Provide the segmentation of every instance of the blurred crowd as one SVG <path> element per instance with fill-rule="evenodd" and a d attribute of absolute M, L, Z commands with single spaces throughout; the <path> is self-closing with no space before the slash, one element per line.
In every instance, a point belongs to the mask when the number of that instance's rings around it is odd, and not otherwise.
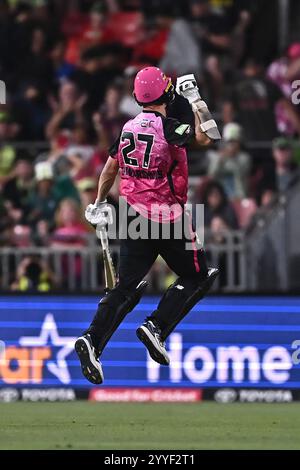
<path fill-rule="evenodd" d="M 88 246 L 92 232 L 83 219 L 83 209 L 95 199 L 97 180 L 108 156 L 108 149 L 118 136 L 124 123 L 140 111 L 132 96 L 133 79 L 137 71 L 147 64 L 159 65 L 175 81 L 180 74 L 192 73 L 196 75 L 202 95 L 217 119 L 223 134 L 222 143 L 205 151 L 193 146 L 189 150 L 191 181 L 190 199 L 196 203 L 205 203 L 205 224 L 214 243 L 222 243 L 222 234 L 229 230 L 250 229 L 259 215 L 273 207 L 279 197 L 295 184 L 299 177 L 299 153 L 297 146 L 300 133 L 300 108 L 291 102 L 293 82 L 300 74 L 300 39 L 289 44 L 284 52 L 278 53 L 278 18 L 277 3 L 264 0 L 66 0 L 0 0 L 0 79 L 6 82 L 7 101 L 0 109 L 0 246 Z M 51 273 L 37 261 L 27 257 L 12 284 L 15 290 L 26 284 L 26 269 L 45 287 L 44 276 L 51 285 Z M 116 186 L 111 192 L 111 202 L 117 204 L 118 191 Z"/>

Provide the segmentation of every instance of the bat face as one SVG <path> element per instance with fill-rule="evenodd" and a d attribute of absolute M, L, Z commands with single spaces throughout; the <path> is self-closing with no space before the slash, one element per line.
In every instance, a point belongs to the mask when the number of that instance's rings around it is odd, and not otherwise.
<path fill-rule="evenodd" d="M 108 250 L 106 248 L 103 252 L 104 269 L 105 279 L 106 288 L 110 290 L 111 289 L 115 287 L 116 283 L 116 275 L 111 256 Z"/>
<path fill-rule="evenodd" d="M 106 290 L 109 290 L 115 287 L 116 283 L 116 275 L 113 263 L 109 249 L 109 245 L 107 233 L 105 227 L 102 227 L 99 231 L 100 240 L 101 240 L 104 268 L 105 282 Z"/>

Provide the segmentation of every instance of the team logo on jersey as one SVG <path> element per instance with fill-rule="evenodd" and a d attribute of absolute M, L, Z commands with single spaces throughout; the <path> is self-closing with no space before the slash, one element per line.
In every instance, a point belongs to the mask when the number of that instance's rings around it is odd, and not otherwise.
<path fill-rule="evenodd" d="M 183 135 L 184 133 L 188 134 L 190 131 L 190 125 L 185 124 L 181 124 L 178 128 L 175 129 L 175 133 L 180 134 L 178 135 Z"/>

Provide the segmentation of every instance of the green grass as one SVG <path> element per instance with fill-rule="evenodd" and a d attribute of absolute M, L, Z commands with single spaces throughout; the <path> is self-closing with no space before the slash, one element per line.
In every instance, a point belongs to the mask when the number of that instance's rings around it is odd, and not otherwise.
<path fill-rule="evenodd" d="M 0 404 L 0 449 L 144 449 L 148 450 L 161 449 L 300 449 L 300 404 L 220 404 L 207 402 L 199 404 L 112 404 L 94 403 L 81 401 L 72 403 L 28 403 Z"/>

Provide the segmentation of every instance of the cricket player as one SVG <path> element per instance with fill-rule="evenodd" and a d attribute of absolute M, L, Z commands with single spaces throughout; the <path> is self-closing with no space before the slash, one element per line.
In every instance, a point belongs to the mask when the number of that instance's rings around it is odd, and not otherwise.
<path fill-rule="evenodd" d="M 156 309 L 137 330 L 137 337 L 146 347 L 153 360 L 163 365 L 168 365 L 170 361 L 165 347 L 165 340 L 196 303 L 206 295 L 218 273 L 218 269 L 208 268 L 203 248 L 199 246 L 188 215 L 185 210 L 184 205 L 187 199 L 188 179 L 186 144 L 194 137 L 200 145 L 207 146 L 212 141 L 221 138 L 218 129 L 199 93 L 194 75 L 187 75 L 177 79 L 177 92 L 188 100 L 193 110 L 195 121 L 194 127 L 167 116 L 167 108 L 174 100 L 175 90 L 171 81 L 158 67 L 147 67 L 138 72 L 134 84 L 134 98 L 143 108 L 142 112 L 125 124 L 117 141 L 110 149 L 109 157 L 99 179 L 98 194 L 95 203 L 88 206 L 85 213 L 86 220 L 99 228 L 107 225 L 110 209 L 106 199 L 118 173 L 121 173 L 120 195 L 142 220 L 157 225 L 159 237 L 137 238 L 123 237 L 120 242 L 120 258 L 118 282 L 101 300 L 91 325 L 75 343 L 75 349 L 79 357 L 83 374 L 92 383 L 101 384 L 104 378 L 101 363 L 99 359 L 107 343 L 125 317 L 139 302 L 147 284 L 143 280 L 158 256 L 162 257 L 178 277 L 175 283 L 168 288 L 162 297 Z M 192 249 L 187 249 L 187 236 L 175 237 L 175 228 L 181 225 L 189 225 Z M 168 223 L 171 228 L 169 238 L 164 238 L 162 228 Z M 163 206 L 161 213 L 151 209 L 158 206 Z"/>

